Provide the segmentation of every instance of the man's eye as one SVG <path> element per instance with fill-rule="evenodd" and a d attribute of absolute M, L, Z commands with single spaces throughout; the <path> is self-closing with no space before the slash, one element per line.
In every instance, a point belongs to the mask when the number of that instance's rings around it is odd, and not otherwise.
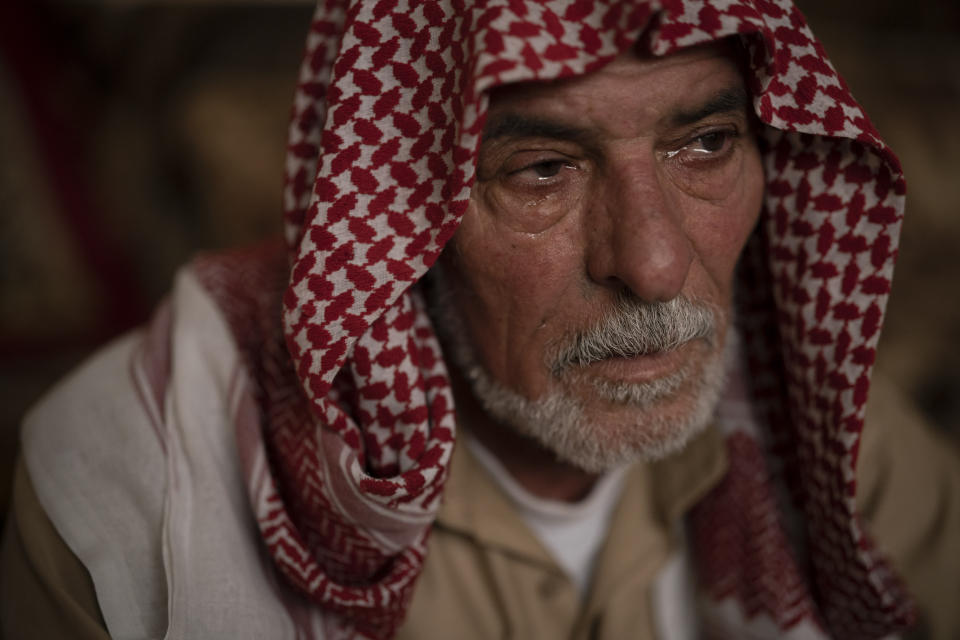
<path fill-rule="evenodd" d="M 546 161 L 538 162 L 522 169 L 517 173 L 527 171 L 532 173 L 535 178 L 539 180 L 543 180 L 555 177 L 566 167 L 570 167 L 569 163 L 563 160 L 550 160 Z"/>
<path fill-rule="evenodd" d="M 698 135 L 678 148 L 665 153 L 666 158 L 678 160 L 682 163 L 698 163 L 702 161 L 713 160 L 725 157 L 728 151 L 732 150 L 732 145 L 737 135 L 736 131 L 723 129 L 703 133 Z"/>
<path fill-rule="evenodd" d="M 694 143 L 699 143 L 699 146 L 694 146 L 692 150 L 707 153 L 715 153 L 721 151 L 730 136 L 729 132 L 725 131 L 715 131 L 699 136 Z"/>

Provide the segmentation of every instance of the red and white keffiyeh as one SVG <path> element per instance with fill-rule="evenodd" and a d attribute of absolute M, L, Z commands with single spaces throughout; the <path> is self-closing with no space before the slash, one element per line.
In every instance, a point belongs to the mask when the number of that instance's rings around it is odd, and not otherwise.
<path fill-rule="evenodd" d="M 318 6 L 309 35 L 290 126 L 285 197 L 286 236 L 293 259 L 280 322 L 278 268 L 257 270 L 248 257 L 212 260 L 198 270 L 229 318 L 257 386 L 265 424 L 260 438 L 239 437 L 251 497 L 264 541 L 279 571 L 351 634 L 387 639 L 398 628 L 422 564 L 430 525 L 437 511 L 454 441 L 453 399 L 437 341 L 414 284 L 427 271 L 455 230 L 469 199 L 489 88 L 499 84 L 588 73 L 643 38 L 655 56 L 729 36 L 739 37 L 749 56 L 748 83 L 757 115 L 766 126 L 761 141 L 767 184 L 763 218 L 743 259 L 738 318 L 747 340 L 753 403 L 774 444 L 790 494 L 805 523 L 806 558 L 798 560 L 785 535 L 765 451 L 743 431 L 728 437 L 731 467 L 726 479 L 690 514 L 690 541 L 702 592 L 711 599 L 736 598 L 748 617 L 765 615 L 785 630 L 804 620 L 842 639 L 881 637 L 910 623 L 913 610 L 899 583 L 874 551 L 854 511 L 854 470 L 874 355 L 895 259 L 905 188 L 898 162 L 879 137 L 789 0 L 525 1 L 324 0 Z M 257 450 L 265 451 L 270 466 L 258 471 L 247 463 Z"/>

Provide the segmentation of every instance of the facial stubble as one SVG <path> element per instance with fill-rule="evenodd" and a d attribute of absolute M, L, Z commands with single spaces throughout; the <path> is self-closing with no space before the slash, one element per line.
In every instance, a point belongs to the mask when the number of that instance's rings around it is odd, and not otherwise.
<path fill-rule="evenodd" d="M 718 344 L 718 311 L 711 306 L 679 297 L 668 302 L 646 303 L 627 295 L 618 296 L 610 311 L 600 321 L 587 328 L 564 335 L 546 349 L 544 366 L 549 370 L 554 389 L 532 400 L 498 382 L 479 362 L 462 314 L 456 306 L 448 276 L 442 272 L 432 274 L 431 313 L 451 365 L 465 378 L 481 407 L 490 417 L 534 441 L 564 462 L 590 473 L 600 473 L 640 460 L 657 460 L 674 453 L 709 425 L 725 384 L 725 340 Z M 588 367 L 598 361 L 665 352 L 683 347 L 699 352 L 670 374 L 645 382 L 628 382 L 591 375 Z M 584 387 L 590 390 L 591 398 L 582 397 Z"/>

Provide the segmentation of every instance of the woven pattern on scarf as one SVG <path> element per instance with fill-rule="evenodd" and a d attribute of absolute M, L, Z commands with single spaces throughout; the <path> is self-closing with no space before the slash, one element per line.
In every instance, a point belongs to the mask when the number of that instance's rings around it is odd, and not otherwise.
<path fill-rule="evenodd" d="M 268 459 L 266 471 L 248 479 L 254 508 L 269 554 L 288 580 L 329 614 L 345 635 L 389 638 L 400 624 L 425 552 L 426 536 L 438 506 L 454 440 L 453 401 L 440 349 L 413 284 L 427 271 L 458 225 L 470 195 L 488 89 L 499 84 L 589 73 L 640 39 L 658 56 L 732 35 L 749 51 L 748 83 L 757 115 L 766 125 L 763 142 L 767 189 L 762 220 L 743 261 L 743 277 L 755 285 L 737 310 L 746 335 L 757 414 L 772 432 L 789 488 L 806 524 L 809 564 L 799 561 L 785 533 L 764 450 L 739 431 L 729 435 L 731 474 L 691 514 L 691 540 L 703 592 L 716 601 L 735 598 L 749 619 L 764 615 L 786 630 L 804 620 L 842 638 L 877 638 L 910 622 L 909 602 L 867 539 L 854 512 L 854 468 L 870 374 L 895 256 L 905 189 L 899 166 L 833 69 L 799 13 L 787 0 L 528 1 L 321 1 L 311 27 L 293 109 L 286 170 L 285 221 L 292 266 L 282 305 L 286 354 L 278 336 L 251 367 L 260 383 L 265 419 L 263 442 L 249 444 L 246 455 Z M 227 307 L 247 293 L 219 288 L 215 296 Z"/>

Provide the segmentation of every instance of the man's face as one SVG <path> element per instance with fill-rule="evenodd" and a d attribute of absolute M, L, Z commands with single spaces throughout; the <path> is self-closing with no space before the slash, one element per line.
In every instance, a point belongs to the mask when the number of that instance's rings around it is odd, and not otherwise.
<path fill-rule="evenodd" d="M 625 54 L 592 75 L 546 84 L 526 84 L 501 88 L 492 95 L 470 206 L 441 264 L 468 353 L 458 365 L 478 364 L 485 383 L 523 403 L 560 405 L 546 420 L 557 423 L 564 413 L 577 412 L 577 420 L 563 429 L 585 432 L 564 447 L 627 450 L 648 458 L 676 447 L 707 420 L 722 382 L 722 355 L 729 325 L 734 268 L 762 205 L 763 173 L 748 114 L 748 100 L 739 71 L 726 48 L 698 48 L 660 59 Z M 550 449 L 557 433 L 538 434 L 544 427 L 514 424 L 520 431 L 539 438 Z M 617 456 L 596 464 L 575 459 L 577 454 L 560 450 L 561 457 L 585 467 L 604 467 Z M 537 421 L 530 413 L 494 416 L 509 423 Z M 630 342 L 629 334 L 665 334 L 661 340 Z"/>

